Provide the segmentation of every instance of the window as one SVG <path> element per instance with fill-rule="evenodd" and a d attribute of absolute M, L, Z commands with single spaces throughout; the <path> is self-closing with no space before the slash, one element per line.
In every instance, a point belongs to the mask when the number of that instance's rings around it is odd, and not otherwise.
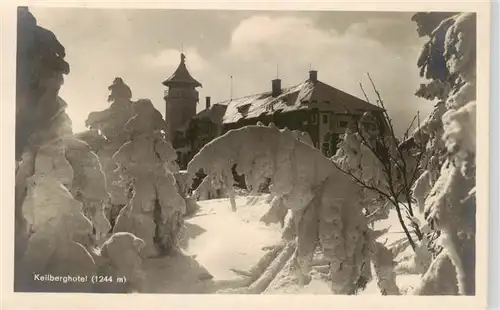
<path fill-rule="evenodd" d="M 250 108 L 251 104 L 244 104 L 246 105 L 238 106 L 237 108 L 238 112 L 243 115 L 247 114 Z"/>
<path fill-rule="evenodd" d="M 316 125 L 318 120 L 317 119 L 317 114 L 312 114 L 311 117 L 311 121 L 313 125 Z"/>
<path fill-rule="evenodd" d="M 328 115 L 324 114 L 322 117 L 324 125 L 325 124 L 329 123 L 328 122 Z"/>
<path fill-rule="evenodd" d="M 339 127 L 344 128 L 346 128 L 348 126 L 348 122 L 346 121 L 339 121 Z"/>
<path fill-rule="evenodd" d="M 326 157 L 330 157 L 330 144 L 328 143 L 323 143 L 322 147 L 322 151 L 323 153 Z"/>
<path fill-rule="evenodd" d="M 332 156 L 336 154 L 338 147 L 339 141 L 340 143 L 340 138 L 338 134 L 332 134 L 330 137 L 330 153 Z"/>

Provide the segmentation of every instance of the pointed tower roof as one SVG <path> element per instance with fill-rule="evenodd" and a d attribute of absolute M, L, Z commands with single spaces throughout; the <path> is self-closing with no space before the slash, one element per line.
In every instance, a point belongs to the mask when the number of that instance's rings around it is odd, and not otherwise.
<path fill-rule="evenodd" d="M 170 77 L 166 80 L 161 83 L 166 86 L 170 86 L 174 84 L 187 84 L 192 85 L 195 87 L 202 87 L 202 84 L 192 77 L 187 68 L 185 64 L 185 61 L 186 57 L 183 52 L 182 54 L 181 52 L 181 61 L 178 67 L 172 76 Z"/>

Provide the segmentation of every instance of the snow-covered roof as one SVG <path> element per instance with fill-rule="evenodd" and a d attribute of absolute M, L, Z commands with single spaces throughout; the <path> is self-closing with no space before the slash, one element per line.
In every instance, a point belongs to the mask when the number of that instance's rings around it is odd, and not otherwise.
<path fill-rule="evenodd" d="M 201 119 L 208 118 L 212 123 L 217 124 L 222 124 L 222 121 L 225 114 L 226 113 L 227 105 L 219 104 L 214 104 L 209 108 L 201 111 L 193 118 L 197 119 Z"/>
<path fill-rule="evenodd" d="M 194 86 L 195 87 L 202 87 L 202 84 L 192 77 L 188 70 L 187 69 L 185 62 L 185 55 L 181 53 L 181 61 L 178 67 L 172 76 L 170 77 L 166 80 L 161 83 L 166 86 L 170 86 L 173 84 L 179 83 L 184 84 L 190 84 Z"/>
<path fill-rule="evenodd" d="M 266 115 L 271 115 L 276 112 L 283 113 L 300 110 L 317 109 L 321 111 L 331 111 L 339 113 L 375 111 L 382 111 L 382 108 L 378 107 L 345 92 L 319 81 L 307 80 L 297 85 L 282 89 L 281 93 L 274 98 L 271 91 L 220 102 L 213 106 L 226 106 L 222 121 L 223 124 L 234 123 L 242 119 L 251 119 Z M 216 111 L 204 110 L 198 113 L 197 117 L 204 117 L 221 112 L 224 108 L 218 107 Z"/>

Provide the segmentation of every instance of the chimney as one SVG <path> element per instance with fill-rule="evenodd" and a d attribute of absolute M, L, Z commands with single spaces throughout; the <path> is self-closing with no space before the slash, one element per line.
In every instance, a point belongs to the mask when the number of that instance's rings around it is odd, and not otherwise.
<path fill-rule="evenodd" d="M 211 105 L 211 98 L 212 97 L 208 96 L 206 98 L 206 109 L 209 109 Z"/>
<path fill-rule="evenodd" d="M 315 70 L 310 70 L 309 73 L 309 80 L 313 82 L 316 82 L 317 80 L 317 71 Z"/>
<path fill-rule="evenodd" d="M 272 96 L 275 97 L 279 96 L 281 93 L 281 79 L 275 79 L 273 80 L 272 81 Z"/>

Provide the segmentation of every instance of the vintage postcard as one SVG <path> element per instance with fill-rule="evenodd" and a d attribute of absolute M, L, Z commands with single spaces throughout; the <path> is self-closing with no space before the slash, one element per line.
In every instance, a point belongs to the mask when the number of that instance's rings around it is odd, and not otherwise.
<path fill-rule="evenodd" d="M 36 2 L 7 4 L 3 13 L 9 23 L 2 40 L 3 80 L 10 80 L 2 101 L 16 103 L 2 107 L 2 308 L 11 309 L 327 308 L 352 309 L 396 308 L 485 309 L 487 302 L 488 279 L 489 109 L 490 8 L 488 2 L 278 2 L 205 2 L 174 3 Z"/>

